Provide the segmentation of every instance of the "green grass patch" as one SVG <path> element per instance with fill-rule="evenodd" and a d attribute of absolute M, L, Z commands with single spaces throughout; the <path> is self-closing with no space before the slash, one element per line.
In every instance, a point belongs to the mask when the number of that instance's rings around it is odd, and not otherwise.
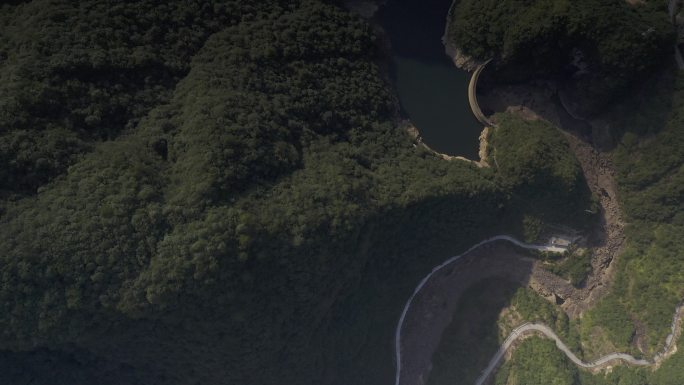
<path fill-rule="evenodd" d="M 592 270 L 591 261 L 592 256 L 590 251 L 582 249 L 571 254 L 561 261 L 555 263 L 550 267 L 550 271 L 557 275 L 569 280 L 573 286 L 578 287 L 582 285 Z"/>

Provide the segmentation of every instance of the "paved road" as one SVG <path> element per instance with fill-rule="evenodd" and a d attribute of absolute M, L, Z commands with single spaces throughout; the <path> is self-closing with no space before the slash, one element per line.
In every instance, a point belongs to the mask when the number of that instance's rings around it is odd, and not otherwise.
<path fill-rule="evenodd" d="M 483 385 L 496 369 L 502 360 L 505 354 L 518 339 L 530 333 L 540 333 L 556 342 L 556 346 L 577 366 L 588 369 L 599 368 L 613 361 L 620 361 L 637 366 L 650 366 L 660 362 L 668 357 L 675 351 L 677 339 L 681 333 L 680 322 L 684 314 L 684 301 L 677 308 L 673 317 L 671 327 L 671 333 L 667 336 L 665 347 L 650 360 L 639 359 L 624 353 L 612 353 L 591 362 L 585 362 L 581 360 L 568 348 L 551 328 L 541 323 L 526 323 L 513 330 L 505 340 L 475 383 L 477 385 Z M 566 248 L 550 245 L 544 245 L 528 244 L 520 241 L 509 235 L 498 235 L 483 241 L 473 246 L 461 254 L 450 258 L 436 267 L 422 279 L 406 303 L 399 319 L 395 333 L 395 358 L 396 362 L 395 385 L 401 385 L 401 371 L 402 367 L 401 354 L 401 335 L 404 322 L 413 300 L 433 275 L 452 263 L 457 261 L 473 250 L 486 244 L 499 241 L 506 241 L 526 249 L 557 253 L 566 252 Z"/>
<path fill-rule="evenodd" d="M 423 278 L 407 301 L 398 322 L 395 334 L 395 358 L 396 362 L 395 385 L 400 385 L 401 369 L 401 332 L 403 327 L 404 321 L 412 302 L 415 297 L 434 274 L 450 264 L 458 260 L 473 250 L 481 246 L 492 242 L 501 241 L 507 241 L 524 248 L 534 250 L 558 253 L 567 252 L 566 248 L 550 245 L 542 245 L 528 244 L 520 241 L 509 235 L 498 235 L 483 241 L 473 246 L 461 254 L 450 258 L 441 264 L 435 267 L 428 275 Z"/>
<path fill-rule="evenodd" d="M 506 339 L 476 382 L 475 385 L 483 385 L 495 370 L 505 354 L 511 347 L 514 342 L 524 336 L 526 333 L 535 332 L 541 333 L 556 342 L 556 346 L 575 364 L 583 368 L 590 369 L 599 368 L 613 361 L 622 361 L 631 365 L 638 366 L 650 366 L 658 364 L 675 352 L 677 339 L 681 334 L 681 320 L 684 313 L 684 305 L 680 304 L 676 309 L 671 324 L 671 333 L 667 336 L 665 345 L 661 351 L 655 354 L 651 360 L 639 359 L 624 353 L 611 353 L 596 360 L 588 363 L 581 360 L 567 347 L 551 328 L 541 323 L 526 323 L 513 330 Z"/>
<path fill-rule="evenodd" d="M 516 340 L 531 332 L 538 332 L 555 341 L 558 348 L 574 363 L 578 366 L 589 369 L 600 367 L 612 361 L 621 360 L 633 365 L 642 366 L 646 366 L 654 364 L 655 362 L 641 359 L 637 359 L 633 356 L 622 353 L 613 353 L 600 358 L 595 361 L 587 363 L 579 359 L 562 341 L 553 330 L 544 324 L 536 323 L 526 323 L 515 329 L 506 339 L 476 382 L 475 385 L 483 385 L 499 364 L 505 354 Z"/>

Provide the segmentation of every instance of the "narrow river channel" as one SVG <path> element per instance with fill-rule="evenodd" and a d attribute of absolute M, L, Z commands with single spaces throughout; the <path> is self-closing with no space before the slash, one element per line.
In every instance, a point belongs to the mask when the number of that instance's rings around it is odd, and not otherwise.
<path fill-rule="evenodd" d="M 479 136 L 483 128 L 473 115 L 468 105 L 467 90 L 470 77 L 468 73 L 456 67 L 446 54 L 442 39 L 444 33 L 447 16 L 452 0 L 388 0 L 378 13 L 378 20 L 389 36 L 392 47 L 392 78 L 401 103 L 402 112 L 418 129 L 425 143 L 433 149 L 441 153 L 466 157 L 470 159 L 478 159 Z"/>

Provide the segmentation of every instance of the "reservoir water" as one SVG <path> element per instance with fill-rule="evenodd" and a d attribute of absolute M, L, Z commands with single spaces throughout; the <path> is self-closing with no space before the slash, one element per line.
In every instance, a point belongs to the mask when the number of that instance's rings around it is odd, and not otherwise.
<path fill-rule="evenodd" d="M 446 53 L 442 41 L 451 0 L 388 0 L 376 16 L 389 36 L 392 47 L 392 78 L 401 104 L 402 112 L 419 130 L 424 142 L 433 149 L 441 153 L 462 156 L 472 159 L 478 159 L 479 144 L 478 139 L 483 127 L 474 117 L 468 104 L 467 91 L 470 78 L 468 73 L 456 67 Z"/>

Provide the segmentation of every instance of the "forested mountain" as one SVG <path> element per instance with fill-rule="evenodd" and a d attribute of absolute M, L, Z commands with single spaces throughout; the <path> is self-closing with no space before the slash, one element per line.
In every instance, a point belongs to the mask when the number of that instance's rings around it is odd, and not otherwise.
<path fill-rule="evenodd" d="M 499 68 L 498 80 L 513 81 L 549 77 L 563 80 L 562 87 L 579 105 L 576 111 L 584 116 L 597 114 L 609 103 L 629 93 L 631 85 L 662 63 L 661 58 L 672 50 L 671 43 L 674 38 L 674 29 L 667 15 L 667 2 L 658 0 L 630 1 L 596 0 L 460 0 L 452 10 L 449 39 L 466 54 L 483 60 L 494 58 Z"/>
<path fill-rule="evenodd" d="M 626 246 L 617 263 L 614 283 L 611 292 L 592 309 L 585 313 L 578 323 L 582 344 L 573 350 L 584 354 L 582 346 L 591 346 L 591 341 L 600 341 L 598 345 L 610 345 L 612 349 L 623 351 L 649 358 L 662 349 L 667 336 L 670 332 L 674 309 L 681 304 L 684 291 L 684 242 L 680 235 L 684 230 L 684 221 L 682 199 L 684 182 L 684 76 L 673 71 L 665 71 L 650 79 L 649 86 L 613 112 L 622 129 L 620 144 L 614 151 L 620 195 L 628 222 Z M 527 342 L 497 374 L 497 384 L 523 383 L 528 384 L 547 384 L 551 372 L 561 385 L 677 385 L 684 382 L 682 342 L 679 338 L 676 354 L 666 359 L 658 369 L 624 366 L 596 374 L 579 369 L 557 351 L 548 352 L 548 341 L 534 340 Z"/>
<path fill-rule="evenodd" d="M 0 383 L 65 384 L 386 384 L 392 376 L 392 331 L 400 309 L 418 277 L 442 259 L 503 228 L 522 230 L 522 219 L 534 198 L 539 221 L 559 222 L 570 216 L 586 222 L 583 211 L 591 202 L 576 161 L 551 126 L 504 116 L 492 139 L 502 169 L 479 169 L 465 162 L 447 162 L 414 144 L 396 123 L 396 102 L 387 81 L 376 35 L 368 23 L 337 6 L 318 1 L 139 1 L 133 2 L 36 0 L 3 4 L 0 13 Z M 561 200 L 565 203 L 562 210 L 542 210 Z"/>

